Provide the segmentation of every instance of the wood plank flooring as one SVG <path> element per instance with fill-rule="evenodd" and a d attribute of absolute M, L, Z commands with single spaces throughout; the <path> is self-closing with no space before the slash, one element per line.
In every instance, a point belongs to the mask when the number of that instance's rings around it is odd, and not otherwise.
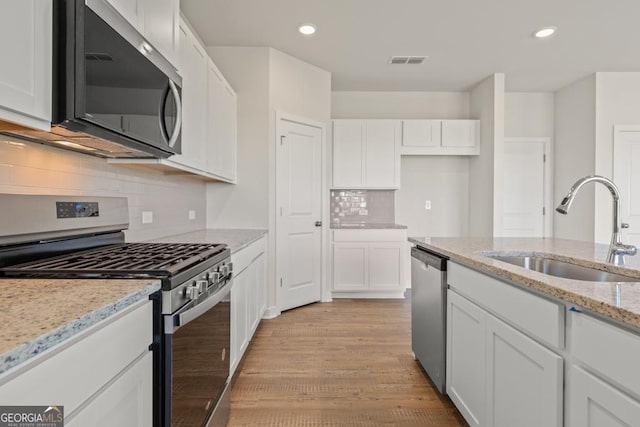
<path fill-rule="evenodd" d="M 317 303 L 286 312 L 277 318 L 263 321 L 246 356 L 232 391 L 231 416 L 228 426 L 321 427 L 407 426 L 467 426 L 465 422 L 448 398 L 440 396 L 412 356 L 410 330 L 410 302 L 406 300 L 336 300 L 330 303 Z"/>

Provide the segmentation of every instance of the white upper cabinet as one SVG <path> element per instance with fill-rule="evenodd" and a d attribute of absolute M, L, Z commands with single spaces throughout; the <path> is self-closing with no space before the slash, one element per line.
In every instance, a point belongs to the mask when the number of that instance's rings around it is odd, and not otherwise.
<path fill-rule="evenodd" d="M 146 38 L 151 44 L 156 49 L 170 62 L 177 68 L 180 59 L 179 50 L 179 37 L 178 28 L 180 15 L 179 8 L 179 0 L 105 0 L 124 18 Z"/>
<path fill-rule="evenodd" d="M 402 120 L 402 147 L 439 147 L 441 138 L 441 120 Z"/>
<path fill-rule="evenodd" d="M 0 10 L 0 49 L 3 53 L 3 64 L 0 68 L 0 120 L 43 130 L 50 131 L 51 111 L 52 47 L 52 2 L 39 0 L 8 0 L 1 3 Z"/>
<path fill-rule="evenodd" d="M 333 187 L 342 188 L 388 188 L 395 189 L 400 187 L 400 121 L 394 120 L 333 120 Z"/>
<path fill-rule="evenodd" d="M 180 59 L 179 44 L 179 31 L 178 33 L 180 15 L 179 0 L 143 0 L 144 21 L 144 29 L 143 33 L 148 40 L 164 57 L 177 67 Z"/>
<path fill-rule="evenodd" d="M 181 55 L 181 72 L 183 80 L 182 91 L 182 130 L 181 141 L 182 153 L 171 157 L 170 160 L 201 170 L 206 170 L 207 103 L 207 69 L 208 57 L 205 51 L 186 24 L 181 22 L 179 29 L 179 35 Z"/>
<path fill-rule="evenodd" d="M 480 120 L 402 120 L 402 136 L 401 155 L 478 155 L 480 144 Z"/>
<path fill-rule="evenodd" d="M 213 62 L 209 60 L 207 71 L 208 87 L 208 101 L 207 170 L 230 181 L 236 181 L 236 134 L 237 100 L 236 93 L 226 81 Z"/>

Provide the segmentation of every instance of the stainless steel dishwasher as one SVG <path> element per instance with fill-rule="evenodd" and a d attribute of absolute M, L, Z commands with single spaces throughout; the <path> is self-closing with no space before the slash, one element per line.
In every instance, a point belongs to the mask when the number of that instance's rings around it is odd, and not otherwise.
<path fill-rule="evenodd" d="M 411 251 L 411 306 L 412 328 L 412 348 L 415 358 L 422 366 L 442 395 L 446 393 L 445 383 L 446 317 L 446 294 L 447 290 L 446 277 L 447 258 L 415 246 Z"/>

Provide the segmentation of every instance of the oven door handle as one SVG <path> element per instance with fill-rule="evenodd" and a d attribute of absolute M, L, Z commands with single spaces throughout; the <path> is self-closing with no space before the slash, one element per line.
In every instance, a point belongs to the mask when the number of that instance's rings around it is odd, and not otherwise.
<path fill-rule="evenodd" d="M 172 334 L 180 328 L 199 317 L 223 300 L 225 296 L 227 296 L 230 290 L 232 281 L 228 281 L 225 285 L 212 295 L 208 296 L 205 300 L 194 306 L 178 312 L 174 315 L 165 317 L 165 334 Z"/>

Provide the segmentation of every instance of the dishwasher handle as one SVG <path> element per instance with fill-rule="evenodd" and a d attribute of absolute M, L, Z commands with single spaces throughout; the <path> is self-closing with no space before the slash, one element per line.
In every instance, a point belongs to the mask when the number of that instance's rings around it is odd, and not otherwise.
<path fill-rule="evenodd" d="M 426 265 L 430 266 L 440 271 L 446 271 L 446 264 L 447 258 L 439 256 L 433 253 L 429 252 L 417 247 L 411 247 L 411 256 L 416 259 L 422 262 Z"/>

